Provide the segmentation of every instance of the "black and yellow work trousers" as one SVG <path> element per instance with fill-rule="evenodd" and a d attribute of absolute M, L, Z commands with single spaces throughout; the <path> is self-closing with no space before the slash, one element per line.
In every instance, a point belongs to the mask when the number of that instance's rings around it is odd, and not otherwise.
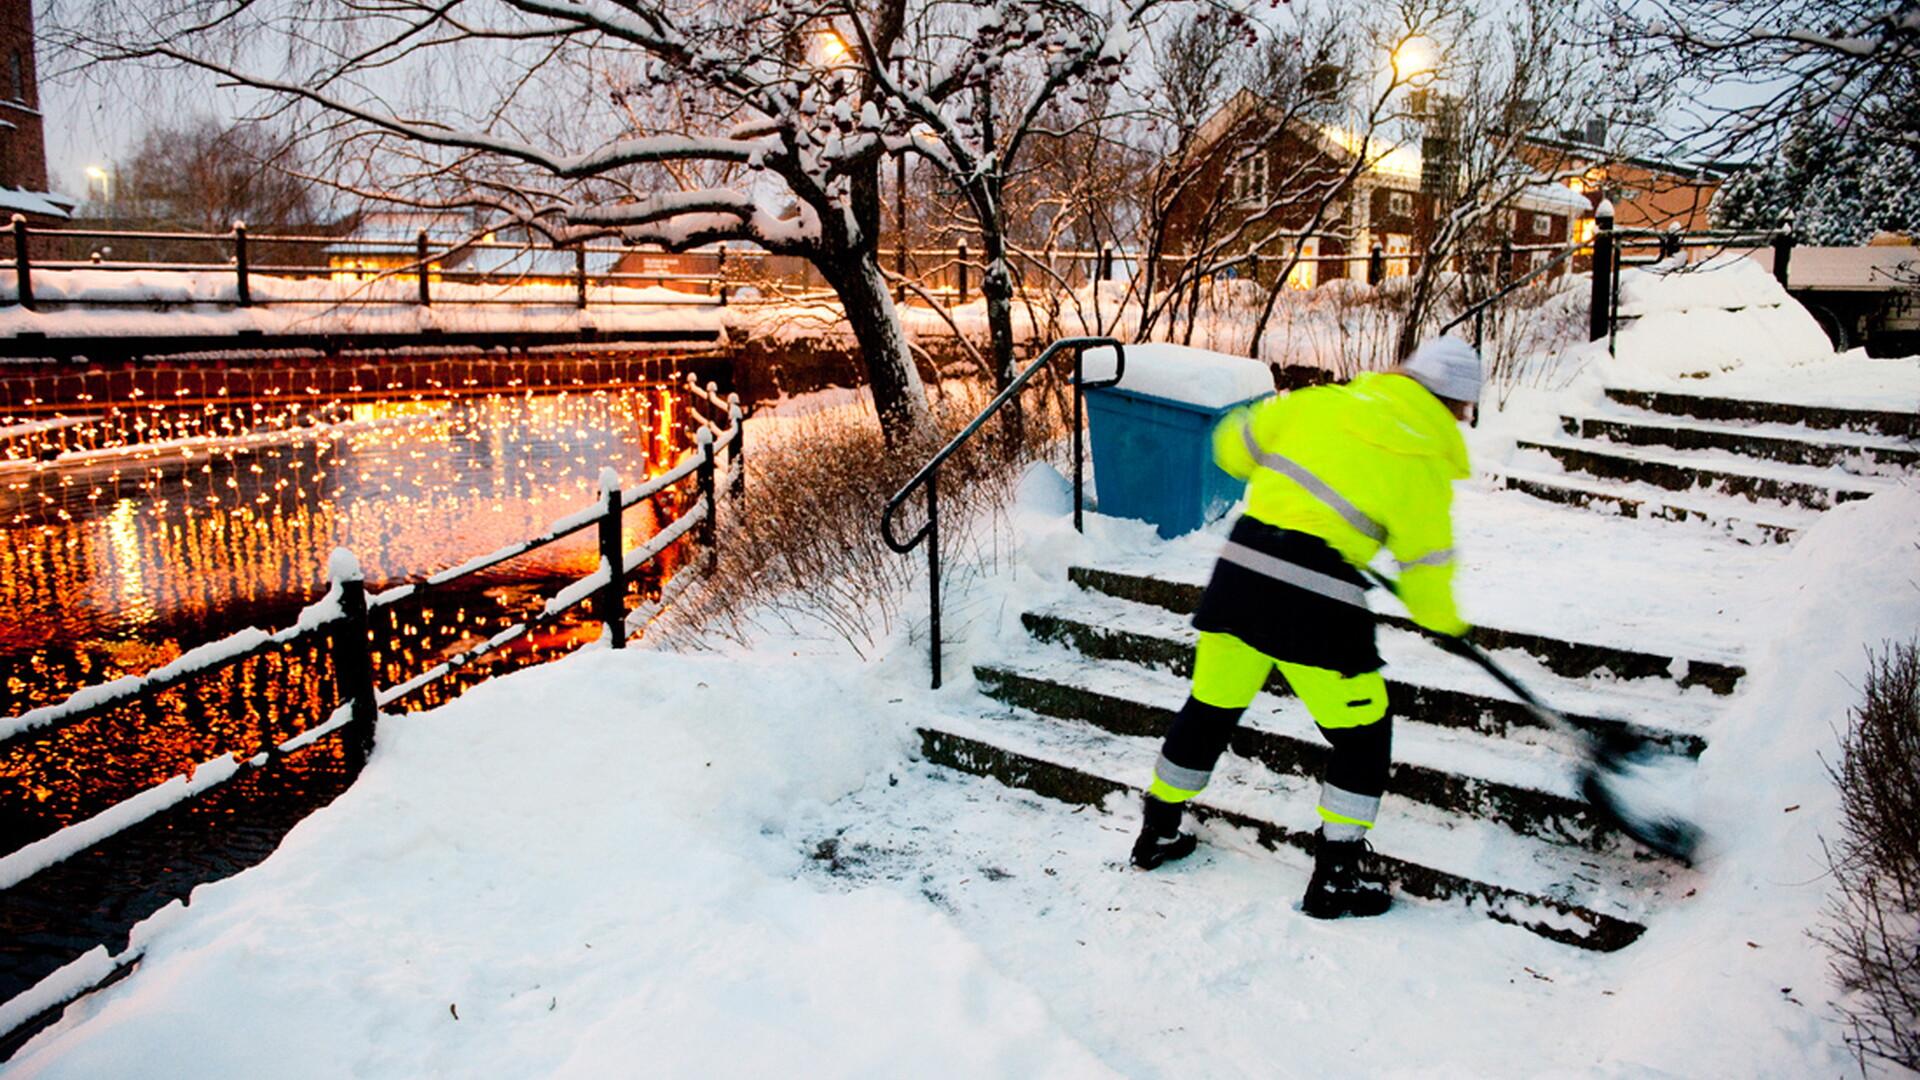
<path fill-rule="evenodd" d="M 1350 676 L 1327 669 L 1276 660 L 1228 633 L 1202 632 L 1196 649 L 1192 693 L 1168 730 L 1148 794 L 1167 803 L 1182 803 L 1203 791 L 1221 754 L 1227 749 L 1240 717 L 1276 667 L 1313 717 L 1320 733 L 1332 746 L 1318 807 L 1325 837 L 1335 841 L 1358 839 L 1374 824 L 1388 776 L 1391 748 L 1391 729 L 1384 678 L 1378 670 Z"/>

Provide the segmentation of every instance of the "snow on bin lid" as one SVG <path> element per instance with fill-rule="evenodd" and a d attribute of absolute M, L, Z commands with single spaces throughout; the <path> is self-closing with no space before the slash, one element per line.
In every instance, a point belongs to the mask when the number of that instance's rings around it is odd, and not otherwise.
<path fill-rule="evenodd" d="M 1271 370 L 1263 362 L 1180 345 L 1154 343 L 1125 345 L 1125 371 L 1118 389 L 1213 409 L 1225 408 L 1276 391 Z M 1112 348 L 1088 349 L 1083 360 L 1083 376 L 1090 381 L 1111 378 L 1115 366 Z"/>

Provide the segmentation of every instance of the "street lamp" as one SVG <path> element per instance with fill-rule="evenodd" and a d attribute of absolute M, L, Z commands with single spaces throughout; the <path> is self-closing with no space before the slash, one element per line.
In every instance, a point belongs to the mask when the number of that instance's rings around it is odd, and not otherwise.
<path fill-rule="evenodd" d="M 1409 36 L 1395 48 L 1391 56 L 1391 62 L 1394 74 L 1399 81 L 1411 83 L 1421 76 L 1434 76 L 1437 59 L 1436 50 L 1432 42 L 1421 36 Z"/>
<path fill-rule="evenodd" d="M 110 203 L 112 178 L 109 170 L 97 165 L 91 165 L 84 168 L 85 175 L 91 180 L 98 181 L 102 189 L 102 201 Z"/>
<path fill-rule="evenodd" d="M 837 65 L 850 59 L 853 50 L 837 31 L 829 28 L 821 31 L 817 38 L 819 52 L 823 66 Z"/>

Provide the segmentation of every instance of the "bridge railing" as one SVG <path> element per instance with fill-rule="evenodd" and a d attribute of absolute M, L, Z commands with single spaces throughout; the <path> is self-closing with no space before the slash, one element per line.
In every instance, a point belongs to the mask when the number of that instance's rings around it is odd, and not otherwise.
<path fill-rule="evenodd" d="M 226 233 L 34 227 L 18 214 L 12 217 L 10 258 L 0 256 L 0 268 L 11 269 L 15 286 L 14 303 L 29 310 L 48 305 L 154 306 L 156 297 L 108 296 L 73 299 L 36 296 L 35 272 L 84 270 L 118 272 L 159 271 L 232 275 L 232 289 L 209 295 L 159 298 L 157 302 L 247 307 L 352 302 L 523 306 L 533 300 L 572 302 L 576 307 L 705 303 L 726 305 L 729 291 L 725 249 L 704 256 L 715 264 L 712 273 L 699 273 L 670 269 L 619 269 L 624 259 L 673 258 L 667 253 L 618 245 L 541 246 L 528 241 L 435 237 L 423 229 L 411 237 L 253 233 L 240 221 Z M 270 295 L 255 295 L 259 278 L 361 285 L 387 281 L 413 287 L 406 295 L 287 295 L 279 288 Z M 435 295 L 435 286 L 445 284 L 496 288 L 496 295 Z M 133 245 L 158 246 L 179 258 L 115 258 Z M 545 287 L 559 292 L 555 298 L 526 296 L 524 289 Z M 636 291 L 652 285 L 683 293 L 685 298 Z M 312 260 L 290 261 L 290 252 L 313 251 Z"/>
<path fill-rule="evenodd" d="M 726 415 L 723 429 L 702 422 L 693 449 L 676 466 L 627 491 L 610 468 L 601 473 L 601 498 L 552 524 L 548 531 L 420 579 L 369 594 L 357 558 L 337 548 L 329 561 L 330 590 L 285 628 L 270 632 L 251 627 L 193 649 L 162 668 L 81 689 L 63 701 L 0 720 L 0 753 L 49 739 L 78 724 L 161 693 L 192 685 L 246 661 L 302 646 L 324 646 L 332 656 L 336 706 L 326 718 L 282 741 L 267 734 L 251 755 L 239 750 L 223 754 L 0 857 L 0 891 L 12 887 L 164 811 L 218 788 L 246 772 L 269 767 L 335 733 L 342 735 L 350 768 L 363 766 L 373 747 L 383 709 L 558 621 L 575 608 L 589 604 L 608 648 L 621 649 L 700 574 L 674 573 L 655 599 L 627 612 L 626 584 L 681 540 L 693 536 L 710 572 L 717 549 L 717 500 L 724 489 L 735 514 L 745 512 L 744 415 L 736 398 L 692 385 L 696 398 Z M 537 613 L 397 684 L 383 689 L 375 683 L 373 613 L 405 600 L 431 593 L 589 529 L 597 530 L 598 569 L 558 590 Z M 0 1009 L 0 1038 L 121 973 L 140 958 L 140 944 L 104 961 L 90 954 L 47 977 L 42 987 L 64 988 L 34 1009 Z M 624 512 L 650 500 L 671 500 L 679 512 L 636 548 L 625 550 Z M 725 450 L 725 474 L 718 464 Z"/>

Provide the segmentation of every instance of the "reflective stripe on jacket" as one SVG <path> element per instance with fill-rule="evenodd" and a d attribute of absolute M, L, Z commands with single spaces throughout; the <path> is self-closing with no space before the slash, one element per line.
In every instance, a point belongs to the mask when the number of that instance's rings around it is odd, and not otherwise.
<path fill-rule="evenodd" d="M 1247 515 L 1266 524 L 1319 536 L 1353 566 L 1366 566 L 1384 543 L 1401 565 L 1399 594 L 1415 621 L 1429 629 L 1456 635 L 1467 631 L 1454 603 L 1451 513 L 1451 482 L 1470 475 L 1465 445 L 1454 417 L 1438 399 L 1412 379 L 1399 375 L 1369 372 L 1344 385 L 1314 387 L 1271 398 L 1231 413 L 1213 433 L 1215 459 L 1224 471 L 1249 481 Z M 1286 471 L 1257 467 L 1256 454 L 1275 456 L 1299 468 Z"/>

